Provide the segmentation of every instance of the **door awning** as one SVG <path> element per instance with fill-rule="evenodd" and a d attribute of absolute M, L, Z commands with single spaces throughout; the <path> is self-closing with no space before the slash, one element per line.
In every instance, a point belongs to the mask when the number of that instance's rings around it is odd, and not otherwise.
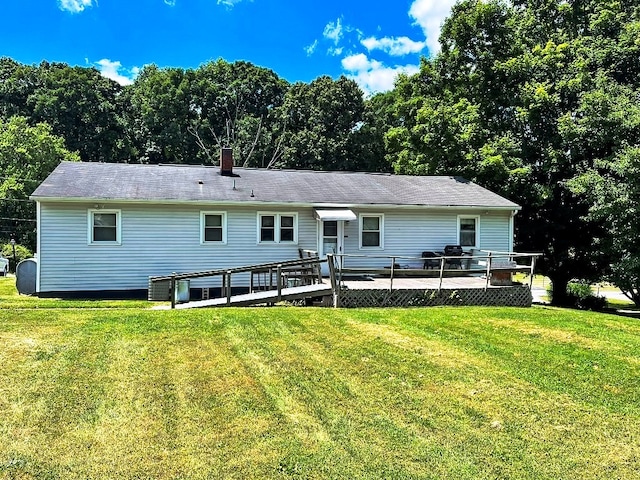
<path fill-rule="evenodd" d="M 353 221 L 357 219 L 356 215 L 352 211 L 348 209 L 314 209 L 315 214 L 315 218 L 322 221 Z"/>

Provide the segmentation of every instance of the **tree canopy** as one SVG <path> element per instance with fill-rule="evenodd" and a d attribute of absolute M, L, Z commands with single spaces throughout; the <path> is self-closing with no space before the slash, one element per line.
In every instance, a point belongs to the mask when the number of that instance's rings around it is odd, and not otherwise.
<path fill-rule="evenodd" d="M 517 220 L 517 249 L 544 252 L 540 270 L 551 277 L 554 287 L 554 302 L 564 303 L 567 282 L 573 278 L 592 280 L 600 277 L 611 259 L 602 247 L 610 233 L 601 217 L 589 215 L 591 200 L 570 187 L 570 181 L 586 171 L 598 169 L 601 161 L 618 157 L 624 145 L 637 145 L 639 136 L 632 129 L 622 130 L 619 123 L 602 117 L 602 109 L 624 91 L 637 99 L 639 78 L 637 40 L 639 14 L 637 2 L 608 2 L 590 1 L 560 2 L 539 0 L 513 2 L 466 0 L 457 4 L 443 26 L 441 37 L 442 51 L 436 58 L 423 61 L 420 73 L 398 83 L 397 115 L 404 120 L 386 134 L 389 156 L 397 172 L 415 174 L 460 174 L 509 197 L 523 206 Z"/>
<path fill-rule="evenodd" d="M 64 139 L 53 134 L 51 127 L 43 122 L 33 126 L 29 125 L 25 117 L 13 116 L 9 121 L 0 120 L 0 239 L 8 240 L 12 236 L 17 242 L 27 244 L 31 249 L 35 244 L 35 206 L 28 198 L 33 191 L 53 170 L 62 161 L 79 161 L 79 154 L 69 152 L 64 145 Z"/>

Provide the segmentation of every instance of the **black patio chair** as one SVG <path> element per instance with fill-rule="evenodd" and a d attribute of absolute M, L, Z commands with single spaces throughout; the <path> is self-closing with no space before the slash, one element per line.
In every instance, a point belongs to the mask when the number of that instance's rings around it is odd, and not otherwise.
<path fill-rule="evenodd" d="M 423 269 L 428 269 L 439 268 L 440 264 L 440 260 L 439 259 L 440 255 L 432 251 L 423 251 L 421 257 L 423 260 Z"/>
<path fill-rule="evenodd" d="M 457 256 L 458 257 L 462 257 L 463 253 L 463 248 L 459 245 L 446 245 L 444 249 L 444 256 L 447 257 Z M 457 268 L 462 269 L 462 259 L 454 258 L 446 258 L 446 264 L 453 268 Z"/>

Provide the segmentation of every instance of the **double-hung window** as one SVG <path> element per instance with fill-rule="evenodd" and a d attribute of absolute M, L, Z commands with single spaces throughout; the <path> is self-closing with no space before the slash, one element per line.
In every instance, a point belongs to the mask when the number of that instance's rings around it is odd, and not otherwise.
<path fill-rule="evenodd" d="M 95 244 L 110 245 L 108 244 L 119 245 L 121 242 L 121 214 L 120 210 L 101 210 L 89 210 L 88 215 L 88 240 L 89 244 Z"/>
<path fill-rule="evenodd" d="M 479 248 L 478 236 L 479 228 L 479 216 L 458 216 L 458 234 L 459 246 L 470 248 Z"/>
<path fill-rule="evenodd" d="M 226 216 L 226 212 L 201 212 L 201 244 L 226 244 L 227 240 Z"/>
<path fill-rule="evenodd" d="M 258 243 L 297 243 L 297 214 L 287 213 L 258 213 Z"/>
<path fill-rule="evenodd" d="M 384 236 L 384 216 L 381 214 L 362 214 L 360 217 L 360 248 L 364 249 L 371 248 L 375 248 L 380 249 L 384 248 L 383 242 Z"/>

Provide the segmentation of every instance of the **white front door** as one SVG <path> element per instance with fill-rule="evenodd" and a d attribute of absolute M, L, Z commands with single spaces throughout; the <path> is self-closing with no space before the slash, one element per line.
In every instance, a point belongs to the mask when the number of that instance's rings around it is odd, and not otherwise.
<path fill-rule="evenodd" d="M 344 253 L 344 221 L 340 220 L 325 220 L 320 222 L 319 256 L 325 259 L 327 254 L 340 255 Z M 321 270 L 323 275 L 329 275 L 328 264 L 323 262 Z M 342 258 L 338 256 L 338 261 L 342 264 Z"/>

